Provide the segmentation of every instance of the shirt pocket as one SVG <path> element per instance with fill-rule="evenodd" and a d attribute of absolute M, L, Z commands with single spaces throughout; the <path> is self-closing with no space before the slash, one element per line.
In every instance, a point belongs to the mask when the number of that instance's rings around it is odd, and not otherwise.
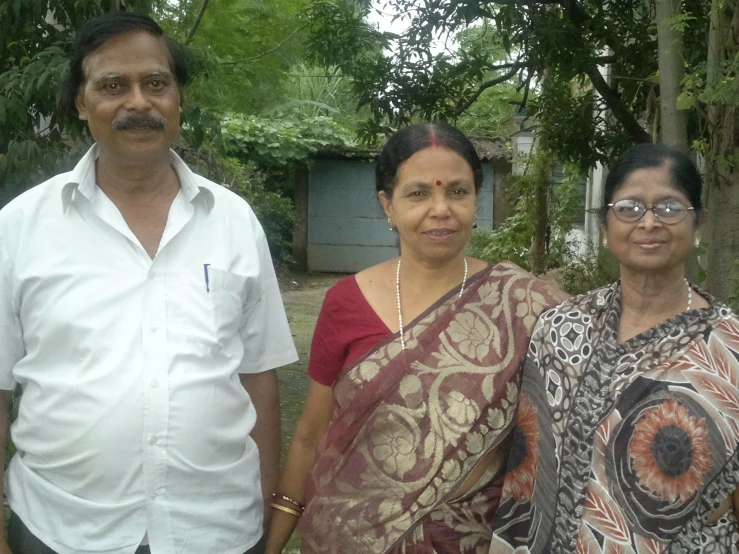
<path fill-rule="evenodd" d="M 189 341 L 213 349 L 222 349 L 238 336 L 245 316 L 261 299 L 261 288 L 256 278 L 235 273 L 208 266 L 207 271 L 207 284 L 205 280 L 205 270 L 201 268 L 199 277 L 192 274 L 184 275 L 181 283 L 175 287 L 171 295 L 172 333 L 183 337 Z"/>

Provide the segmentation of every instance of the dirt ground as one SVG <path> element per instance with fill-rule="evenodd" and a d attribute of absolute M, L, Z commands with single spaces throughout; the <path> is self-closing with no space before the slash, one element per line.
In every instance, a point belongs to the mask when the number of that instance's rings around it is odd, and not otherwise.
<path fill-rule="evenodd" d="M 281 278 L 283 300 L 299 357 L 297 362 L 278 369 L 281 397 L 283 458 L 286 454 L 298 419 L 301 414 L 308 383 L 307 368 L 311 342 L 316 322 L 326 291 L 343 275 L 327 274 L 295 274 Z M 296 533 L 284 550 L 285 554 L 298 554 L 299 539 Z"/>

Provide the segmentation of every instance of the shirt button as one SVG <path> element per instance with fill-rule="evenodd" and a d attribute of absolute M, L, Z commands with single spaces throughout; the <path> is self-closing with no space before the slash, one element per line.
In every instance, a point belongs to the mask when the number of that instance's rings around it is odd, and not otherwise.
<path fill-rule="evenodd" d="M 150 330 L 152 333 L 156 333 L 158 331 L 158 327 L 156 325 L 152 325 L 150 326 Z"/>
<path fill-rule="evenodd" d="M 154 273 L 150 273 L 148 277 L 149 277 L 150 280 L 154 280 L 156 278 L 156 274 Z"/>
<path fill-rule="evenodd" d="M 157 388 L 159 386 L 158 379 L 157 381 L 156 379 L 151 381 L 151 387 L 153 388 Z"/>
<path fill-rule="evenodd" d="M 148 443 L 151 445 L 153 445 L 157 444 L 158 440 L 156 436 L 151 435 L 148 439 Z"/>

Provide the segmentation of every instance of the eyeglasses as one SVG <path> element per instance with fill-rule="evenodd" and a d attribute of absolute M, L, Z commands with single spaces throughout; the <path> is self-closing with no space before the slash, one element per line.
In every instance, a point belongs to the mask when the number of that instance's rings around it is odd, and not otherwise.
<path fill-rule="evenodd" d="M 694 207 L 688 207 L 681 203 L 676 201 L 669 201 L 661 202 L 653 206 L 647 206 L 639 200 L 625 199 L 607 205 L 618 219 L 624 222 L 630 223 L 634 223 L 638 221 L 650 210 L 654 213 L 655 217 L 659 222 L 669 225 L 680 223 L 687 217 L 688 212 L 695 209 Z"/>

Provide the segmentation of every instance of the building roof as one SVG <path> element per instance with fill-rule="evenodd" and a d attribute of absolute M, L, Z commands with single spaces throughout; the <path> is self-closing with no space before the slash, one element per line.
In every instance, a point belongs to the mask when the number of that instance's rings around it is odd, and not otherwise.
<path fill-rule="evenodd" d="M 506 160 L 510 160 L 511 156 L 511 147 L 503 137 L 488 137 L 470 136 L 469 138 L 475 147 L 479 157 L 483 161 Z"/>
<path fill-rule="evenodd" d="M 482 162 L 487 162 L 501 160 L 510 160 L 511 156 L 511 151 L 510 147 L 502 137 L 489 137 L 469 136 Z M 334 148 L 330 147 L 315 152 L 312 157 L 316 159 L 352 160 L 361 161 L 375 161 L 381 150 L 337 147 Z"/>

